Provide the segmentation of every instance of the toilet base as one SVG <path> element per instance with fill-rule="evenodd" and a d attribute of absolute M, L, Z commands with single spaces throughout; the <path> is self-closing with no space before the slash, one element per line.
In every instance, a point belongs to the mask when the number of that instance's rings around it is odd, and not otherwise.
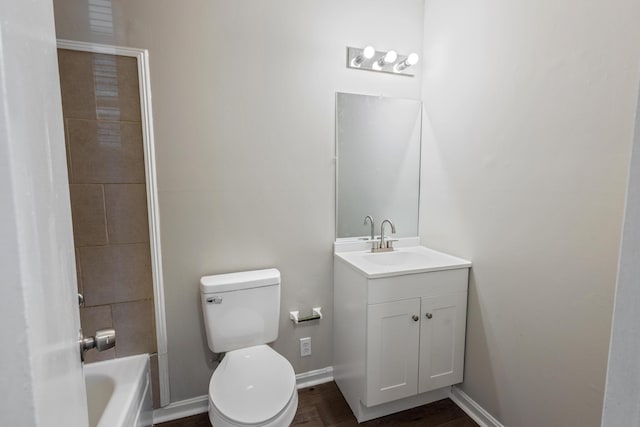
<path fill-rule="evenodd" d="M 255 424 L 251 424 L 251 427 L 289 427 L 297 411 L 298 403 L 298 396 L 297 389 L 294 389 L 293 395 L 285 407 L 279 414 L 263 423 Z M 208 412 L 210 421 L 213 427 L 243 427 L 246 425 L 236 423 L 230 420 L 220 413 L 209 398 L 209 408 Z"/>

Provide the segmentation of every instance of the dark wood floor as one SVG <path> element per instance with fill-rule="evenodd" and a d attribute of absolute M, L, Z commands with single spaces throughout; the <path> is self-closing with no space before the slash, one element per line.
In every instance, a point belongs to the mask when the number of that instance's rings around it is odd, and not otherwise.
<path fill-rule="evenodd" d="M 299 405 L 292 426 L 317 427 L 353 427 L 359 425 L 339 390 L 334 381 L 312 387 L 299 390 Z M 389 427 L 394 426 L 415 427 L 419 426 L 438 427 L 477 427 L 477 424 L 449 399 L 445 399 L 430 404 L 360 424 L 364 427 Z M 210 427 L 207 413 L 156 425 L 160 427 Z"/>

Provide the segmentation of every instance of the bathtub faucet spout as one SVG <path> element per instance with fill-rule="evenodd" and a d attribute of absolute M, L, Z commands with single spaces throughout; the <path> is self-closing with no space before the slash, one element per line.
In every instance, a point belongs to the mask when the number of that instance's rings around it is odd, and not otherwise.
<path fill-rule="evenodd" d="M 101 329 L 96 331 L 95 336 L 85 338 L 81 330 L 79 344 L 80 348 L 81 360 L 84 361 L 84 355 L 86 351 L 94 348 L 100 352 L 114 347 L 116 342 L 116 334 L 114 329 L 109 328 L 107 329 Z"/>

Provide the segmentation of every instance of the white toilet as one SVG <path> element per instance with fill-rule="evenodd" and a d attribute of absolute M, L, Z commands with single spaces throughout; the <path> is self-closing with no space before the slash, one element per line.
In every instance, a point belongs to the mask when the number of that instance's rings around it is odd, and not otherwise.
<path fill-rule="evenodd" d="M 216 353 L 227 352 L 212 376 L 209 385 L 209 418 L 214 427 L 286 427 L 291 424 L 297 409 L 298 397 L 294 370 L 288 361 L 266 344 L 277 339 L 280 305 L 280 272 L 276 268 L 201 277 L 200 286 L 205 326 L 209 348 Z"/>

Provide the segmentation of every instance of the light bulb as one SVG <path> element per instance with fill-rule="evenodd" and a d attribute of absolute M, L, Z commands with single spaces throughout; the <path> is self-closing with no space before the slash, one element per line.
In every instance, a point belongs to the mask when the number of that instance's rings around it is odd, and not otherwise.
<path fill-rule="evenodd" d="M 394 72 L 400 72 L 409 67 L 410 66 L 415 65 L 419 60 L 419 56 L 415 53 L 411 53 L 408 57 L 394 66 Z"/>
<path fill-rule="evenodd" d="M 419 60 L 419 58 L 418 54 L 414 53 L 411 53 L 407 58 L 405 61 L 407 65 L 407 66 L 411 66 L 417 64 Z"/>
<path fill-rule="evenodd" d="M 384 62 L 387 63 L 392 63 L 396 61 L 397 59 L 397 53 L 394 51 L 392 50 L 388 52 L 387 53 L 384 58 Z"/>
<path fill-rule="evenodd" d="M 363 54 L 364 58 L 369 59 L 370 59 L 374 56 L 375 52 L 375 51 L 374 47 L 369 45 L 370 46 L 365 47 L 363 51 Z"/>
<path fill-rule="evenodd" d="M 397 58 L 397 54 L 395 51 L 391 50 L 392 51 L 387 52 L 384 57 L 377 61 L 377 65 L 380 67 L 384 67 L 387 64 L 395 62 Z"/>
<path fill-rule="evenodd" d="M 355 66 L 360 66 L 363 62 L 366 59 L 370 59 L 374 56 L 375 52 L 375 49 L 371 45 L 367 46 L 363 49 L 362 53 L 352 60 L 352 65 Z"/>

